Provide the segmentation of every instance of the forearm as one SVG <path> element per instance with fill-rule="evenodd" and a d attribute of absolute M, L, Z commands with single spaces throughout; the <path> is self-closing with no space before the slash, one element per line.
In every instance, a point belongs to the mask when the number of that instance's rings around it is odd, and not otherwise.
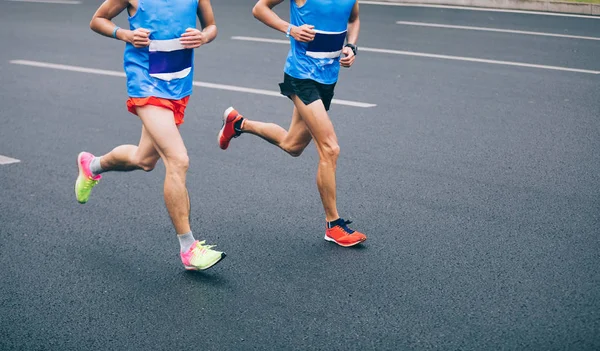
<path fill-rule="evenodd" d="M 204 35 L 205 41 L 206 39 L 205 43 L 209 43 L 214 40 L 217 36 L 218 32 L 216 25 L 211 25 L 207 26 L 201 30 Z"/>
<path fill-rule="evenodd" d="M 347 43 L 356 45 L 357 43 L 358 38 L 360 29 L 360 21 L 357 17 L 353 22 L 349 22 L 348 26 Z"/>
<path fill-rule="evenodd" d="M 254 17 L 268 26 L 281 32 L 286 33 L 290 24 L 286 21 L 282 20 L 273 10 L 264 4 L 259 2 L 255 6 L 252 11 Z"/>
<path fill-rule="evenodd" d="M 95 32 L 104 36 L 109 37 L 113 37 L 114 30 L 117 26 L 110 20 L 105 18 L 98 17 L 94 17 L 90 24 L 90 28 Z M 130 42 L 130 31 L 125 29 L 119 28 L 116 33 L 116 38 L 123 41 Z"/>

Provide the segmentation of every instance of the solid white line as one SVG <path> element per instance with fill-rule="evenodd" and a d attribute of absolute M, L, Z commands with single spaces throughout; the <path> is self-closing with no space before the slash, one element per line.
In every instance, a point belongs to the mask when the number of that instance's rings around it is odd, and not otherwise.
<path fill-rule="evenodd" d="M 261 42 L 269 43 L 282 44 L 288 44 L 291 42 L 288 40 L 277 39 L 261 38 L 256 37 L 238 36 L 232 36 L 231 39 L 234 40 L 246 41 Z M 359 50 L 362 50 L 362 46 L 361 49 Z"/>
<path fill-rule="evenodd" d="M 600 16 L 571 14 L 563 13 L 545 12 L 535 11 L 517 10 L 501 9 L 477 7 L 458 6 L 446 5 L 425 4 L 411 3 L 395 3 L 375 1 L 360 1 L 360 5 L 377 5 L 390 6 L 413 7 L 438 8 L 453 9 L 475 11 L 500 12 L 507 13 L 515 13 L 537 15 L 539 15 L 569 17 L 583 18 L 600 19 Z"/>
<path fill-rule="evenodd" d="M 20 161 L 20 160 L 12 158 L 5 156 L 0 155 L 0 165 L 10 164 L 15 163 L 19 163 Z"/>
<path fill-rule="evenodd" d="M 6 0 L 4 1 L 19 2 L 40 3 L 57 4 L 76 5 L 81 3 L 80 1 L 66 0 Z"/>
<path fill-rule="evenodd" d="M 49 63 L 35 61 L 23 60 L 11 60 L 10 63 L 14 64 L 46 68 L 71 71 L 77 72 L 94 74 L 101 75 L 121 77 L 126 77 L 124 72 L 97 69 L 66 65 Z"/>
<path fill-rule="evenodd" d="M 427 27 L 440 28 L 459 29 L 479 31 L 483 31 L 496 32 L 518 34 L 531 35 L 544 36 L 566 38 L 576 39 L 591 40 L 595 40 L 600 41 L 600 37 L 594 37 L 580 36 L 561 34 L 552 33 L 536 32 L 515 30 L 492 28 L 483 27 L 465 26 L 451 25 L 432 23 L 418 22 L 400 21 L 395 22 L 400 25 L 418 26 Z"/>
<path fill-rule="evenodd" d="M 450 60 L 472 62 L 492 64 L 512 66 L 535 68 L 562 71 L 595 74 L 600 74 L 600 71 L 589 70 L 572 68 L 555 66 L 533 64 L 517 62 L 493 60 L 467 57 L 456 56 L 424 53 L 394 50 L 370 48 L 366 47 L 362 47 L 358 49 L 362 52 L 371 52 L 410 56 L 433 58 Z M 231 38 L 236 40 L 262 42 L 282 44 L 288 44 L 289 42 L 284 40 L 270 39 L 239 36 L 235 36 Z"/>
<path fill-rule="evenodd" d="M 122 77 L 126 77 L 125 72 L 98 69 L 67 65 L 25 60 L 11 60 L 10 63 L 14 64 L 45 68 L 69 71 L 108 76 Z M 278 92 L 266 90 L 242 87 L 212 83 L 194 81 L 192 85 L 196 86 L 206 88 L 248 93 L 278 97 L 285 97 Z M 332 99 L 332 104 L 342 105 L 365 108 L 377 106 L 376 104 L 336 99 Z"/>

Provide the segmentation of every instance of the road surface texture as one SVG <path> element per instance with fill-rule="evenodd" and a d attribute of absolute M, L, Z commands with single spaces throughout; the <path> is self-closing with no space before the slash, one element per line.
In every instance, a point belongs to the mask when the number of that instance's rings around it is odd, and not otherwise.
<path fill-rule="evenodd" d="M 227 252 L 227 259 L 207 272 L 185 272 L 178 257 L 178 245 L 162 200 L 163 163 L 152 172 L 106 173 L 86 205 L 77 204 L 73 189 L 78 151 L 105 153 L 118 144 L 138 142 L 141 122 L 125 110 L 125 80 L 121 76 L 123 43 L 96 35 L 87 27 L 98 2 L 33 3 L 0 0 L 0 12 L 0 208 L 0 350 L 596 350 L 600 348 L 600 46 L 600 19 L 436 8 L 361 5 L 361 48 L 355 66 L 342 72 L 331 112 L 341 146 L 338 174 L 339 212 L 369 237 L 365 245 L 349 250 L 324 241 L 324 217 L 315 182 L 318 157 L 312 144 L 300 158 L 293 158 L 254 136 L 242 135 L 225 151 L 219 150 L 216 139 L 223 111 L 232 104 L 247 117 L 289 125 L 292 107 L 290 100 L 276 95 L 287 50 L 284 37 L 251 17 L 252 1 L 213 0 L 219 31 L 217 40 L 196 52 L 196 86 L 182 131 L 192 161 L 188 177 L 194 233 Z M 287 2 L 276 9 L 286 17 Z M 115 22 L 127 26 L 124 13 Z M 447 26 L 490 28 L 486 31 Z"/>

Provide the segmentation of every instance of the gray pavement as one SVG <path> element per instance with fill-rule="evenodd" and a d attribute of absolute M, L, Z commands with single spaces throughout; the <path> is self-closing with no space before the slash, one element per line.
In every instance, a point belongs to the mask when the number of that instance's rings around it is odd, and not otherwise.
<path fill-rule="evenodd" d="M 510 66 L 362 52 L 353 68 L 342 73 L 335 97 L 378 104 L 368 109 L 334 105 L 331 112 L 342 149 L 338 167 L 339 209 L 370 237 L 361 248 L 345 249 L 323 241 L 323 216 L 314 179 L 318 156 L 311 145 L 300 158 L 292 158 L 253 136 L 241 136 L 223 153 L 215 143 L 222 111 L 232 104 L 249 117 L 288 125 L 292 104 L 284 98 L 202 88 L 195 89 L 182 131 L 192 161 L 188 179 L 194 232 L 228 252 L 227 259 L 206 273 L 184 272 L 177 256 L 178 245 L 162 202 L 163 165 L 150 173 L 107 173 L 85 207 L 74 201 L 75 157 L 81 149 L 100 154 L 121 143 L 137 143 L 141 123 L 126 111 L 124 78 L 14 65 L 8 61 L 19 59 L 120 71 L 123 44 L 96 35 L 87 28 L 96 2 L 70 5 L 0 2 L 0 154 L 22 162 L 0 166 L 0 350 L 135 350 L 139 349 L 274 350 L 530 349 L 535 350 L 592 350 L 600 348 L 600 242 L 600 130 L 599 75 Z M 439 9 L 362 5 L 360 46 L 599 70 L 600 43 L 596 41 L 400 26 L 395 21 L 417 21 L 599 36 L 600 20 Z M 235 0 L 220 0 L 213 3 L 219 27 L 219 39 L 197 52 L 196 80 L 276 91 L 287 50 L 285 45 L 230 40 L 237 35 L 282 39 L 279 35 L 253 19 L 248 5 Z"/>

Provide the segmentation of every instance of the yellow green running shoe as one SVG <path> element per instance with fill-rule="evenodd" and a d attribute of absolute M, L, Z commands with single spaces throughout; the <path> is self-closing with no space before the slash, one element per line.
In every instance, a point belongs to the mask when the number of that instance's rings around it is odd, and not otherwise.
<path fill-rule="evenodd" d="M 188 251 L 179 253 L 186 270 L 205 270 L 213 266 L 223 259 L 227 255 L 223 252 L 212 250 L 215 245 L 205 245 L 205 241 L 199 241 L 197 239 Z"/>
<path fill-rule="evenodd" d="M 98 183 L 101 178 L 101 175 L 94 176 L 90 169 L 90 163 L 94 157 L 91 153 L 85 152 L 81 152 L 78 156 L 77 161 L 79 173 L 75 186 L 75 190 L 77 201 L 82 204 L 85 204 L 89 199 L 91 192 L 92 188 Z"/>

